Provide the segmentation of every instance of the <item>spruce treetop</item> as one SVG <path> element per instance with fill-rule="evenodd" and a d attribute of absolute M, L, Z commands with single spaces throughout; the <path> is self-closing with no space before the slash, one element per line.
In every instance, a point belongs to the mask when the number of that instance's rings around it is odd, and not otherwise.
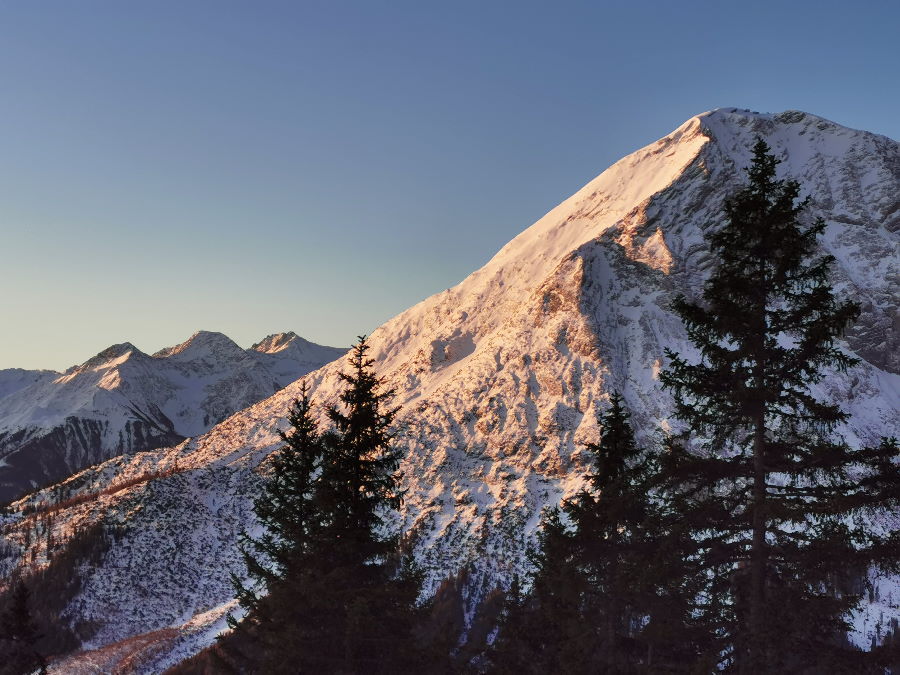
<path fill-rule="evenodd" d="M 802 665 L 847 663 L 850 670 L 859 666 L 852 651 L 839 646 L 850 612 L 861 596 L 847 589 L 849 575 L 865 573 L 866 565 L 884 554 L 887 541 L 850 516 L 888 506 L 892 497 L 889 445 L 854 450 L 833 432 L 848 415 L 837 406 L 816 397 L 812 386 L 833 370 L 842 371 L 858 361 L 841 349 L 840 336 L 859 311 L 855 302 L 837 300 L 828 278 L 832 257 L 818 252 L 817 240 L 826 222 L 806 216 L 811 198 L 799 199 L 799 183 L 776 177 L 778 161 L 761 138 L 754 145 L 747 185 L 726 201 L 723 224 L 707 236 L 718 263 L 705 284 L 700 303 L 678 297 L 673 305 L 700 357 L 696 361 L 667 350 L 669 364 L 659 379 L 673 395 L 676 416 L 687 424 L 682 439 L 670 439 L 657 482 L 695 544 L 690 560 L 703 584 L 708 629 L 717 637 L 720 666 L 745 673 L 789 671 Z"/>

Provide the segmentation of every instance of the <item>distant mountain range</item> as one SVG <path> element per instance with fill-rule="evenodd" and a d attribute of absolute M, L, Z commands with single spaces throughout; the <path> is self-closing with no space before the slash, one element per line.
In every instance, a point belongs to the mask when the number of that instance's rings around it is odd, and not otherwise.
<path fill-rule="evenodd" d="M 580 490 L 590 469 L 583 447 L 598 438 L 597 416 L 613 390 L 623 393 L 640 441 L 649 444 L 672 425 L 672 400 L 658 381 L 666 347 L 686 356 L 695 353 L 670 302 L 679 293 L 696 299 L 715 260 L 704 237 L 723 222 L 723 201 L 744 184 L 754 139 L 761 135 L 781 160 L 780 175 L 796 178 L 810 198 L 809 215 L 828 221 L 820 249 L 836 257 L 832 280 L 839 295 L 862 303 L 862 316 L 842 346 L 862 360 L 846 372 L 829 372 L 813 393 L 837 404 L 851 416 L 840 432 L 854 445 L 876 442 L 881 435 L 900 435 L 900 360 L 897 259 L 900 230 L 900 144 L 886 137 L 850 129 L 800 111 L 766 114 L 728 108 L 695 116 L 665 137 L 619 161 L 502 248 L 495 257 L 456 286 L 427 299 L 387 322 L 370 335 L 371 356 L 386 386 L 396 389 L 398 443 L 407 455 L 402 465 L 405 498 L 400 520 L 430 589 L 465 568 L 464 615 L 469 621 L 484 595 L 527 571 L 526 547 L 533 543 L 542 508 Z M 79 573 L 77 589 L 60 609 L 87 651 L 61 659 L 51 672 L 112 672 L 127 661 L 129 672 L 159 673 L 211 643 L 235 605 L 229 574 L 246 572 L 237 544 L 241 531 L 260 532 L 251 507 L 299 385 L 293 384 L 218 423 L 207 432 L 167 448 L 112 459 L 13 504 L 3 517 L 5 556 L 0 557 L 0 574 L 25 565 L 39 570 L 55 564 L 61 551 L 78 550 L 74 532 L 97 528 L 116 534 Z M 113 410 L 84 417 L 111 452 L 151 435 L 158 444 L 203 430 L 251 398 L 242 393 L 278 386 L 272 377 L 251 388 L 244 377 L 204 375 L 179 360 L 180 347 L 155 357 L 136 356 L 132 347 L 117 347 L 87 368 L 85 390 L 73 386 L 65 407 L 33 395 L 48 385 L 43 376 L 15 374 L 16 382 L 38 381 L 25 390 L 30 412 L 15 415 L 4 398 L 0 420 L 16 420 L 17 428 L 38 429 L 46 410 Z M 872 576 L 872 602 L 853 617 L 852 641 L 867 649 L 900 614 L 898 578 Z M 340 359 L 308 375 L 316 412 L 326 424 L 325 407 L 337 403 L 347 359 Z M 191 364 L 226 363 L 256 363 L 257 358 L 211 338 Z M 84 423 L 65 427 L 66 411 L 54 417 L 64 439 L 84 435 Z M 142 377 L 125 377 L 119 370 L 133 360 Z M 147 366 L 173 360 L 163 379 Z M 43 526 L 36 516 L 53 508 L 53 522 Z M 52 386 L 82 377 L 76 368 Z M 188 372 L 204 385 L 181 385 Z M 68 498 L 58 507 L 47 506 L 60 494 Z M 879 525 L 896 529 L 897 519 Z"/>
<path fill-rule="evenodd" d="M 222 333 L 199 331 L 182 343 L 148 356 L 130 343 L 115 344 L 80 365 L 61 373 L 43 370 L 0 369 L 0 503 L 115 456 L 176 444 L 188 437 L 201 434 L 230 415 L 270 395 L 304 375 L 341 356 L 347 350 L 313 344 L 291 332 L 271 335 L 245 351 Z"/>

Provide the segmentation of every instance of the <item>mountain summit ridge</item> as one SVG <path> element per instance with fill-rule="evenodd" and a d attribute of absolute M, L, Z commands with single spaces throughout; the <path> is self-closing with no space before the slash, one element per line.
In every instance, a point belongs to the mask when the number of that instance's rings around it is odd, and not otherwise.
<path fill-rule="evenodd" d="M 198 330 L 183 342 L 173 346 L 164 348 L 153 354 L 153 358 L 168 358 L 182 354 L 189 351 L 194 353 L 206 351 L 215 351 L 227 353 L 245 352 L 240 346 L 225 334 L 217 331 Z"/>
<path fill-rule="evenodd" d="M 251 349 L 265 353 L 272 353 L 280 351 L 290 346 L 292 342 L 298 341 L 302 343 L 310 344 L 298 336 L 292 331 L 287 332 L 277 333 L 268 335 L 260 341 L 251 345 Z"/>
<path fill-rule="evenodd" d="M 762 136 L 781 160 L 780 175 L 795 177 L 812 197 L 809 212 L 828 221 L 821 249 L 835 256 L 834 281 L 838 294 L 860 300 L 864 313 L 844 345 L 862 361 L 846 373 L 830 373 L 814 393 L 843 407 L 851 416 L 841 431 L 851 444 L 873 443 L 880 435 L 899 435 L 900 383 L 896 346 L 897 280 L 890 274 L 900 227 L 900 146 L 894 141 L 793 111 L 771 115 L 725 108 L 694 116 L 665 137 L 620 160 L 503 247 L 488 263 L 452 288 L 428 298 L 390 320 L 370 334 L 370 353 L 386 386 L 395 389 L 406 495 L 400 524 L 412 543 L 430 592 L 441 579 L 468 568 L 467 612 L 492 588 L 506 586 L 527 568 L 525 553 L 543 509 L 582 488 L 590 468 L 582 446 L 598 438 L 597 415 L 614 389 L 624 396 L 640 441 L 652 442 L 659 429 L 670 428 L 671 400 L 658 381 L 666 347 L 687 355 L 693 350 L 669 304 L 677 293 L 696 298 L 714 262 L 703 236 L 721 223 L 724 199 L 742 185 L 755 136 Z M 65 481 L 76 492 L 84 485 L 112 485 L 151 470 L 178 468 L 178 473 L 104 497 L 102 510 L 80 504 L 58 512 L 53 528 L 63 542 L 67 528 L 93 521 L 117 523 L 123 532 L 95 569 L 83 576 L 81 591 L 66 608 L 67 616 L 97 623 L 85 647 L 100 647 L 175 625 L 179 632 L 141 666 L 143 672 L 159 671 L 209 644 L 234 605 L 228 572 L 244 573 L 236 543 L 239 531 L 257 532 L 251 503 L 299 386 L 295 383 L 214 426 L 209 432 L 169 448 L 111 460 Z M 338 403 L 343 358 L 305 377 L 322 421 L 327 406 Z M 878 600 L 855 615 L 853 641 L 868 648 L 879 620 L 898 616 L 897 609 Z M 881 599 L 900 592 L 897 578 L 872 578 Z M 49 496 L 44 491 L 19 502 L 7 522 L 19 522 L 15 514 Z M 141 575 L 121 574 L 139 560 Z"/>
<path fill-rule="evenodd" d="M 168 445 L 205 431 L 229 415 L 269 395 L 303 375 L 343 354 L 346 350 L 305 343 L 307 351 L 301 354 L 288 350 L 268 355 L 252 349 L 244 350 L 222 332 L 198 331 L 184 342 L 148 355 L 129 342 L 115 344 L 61 374 L 44 371 L 14 377 L 15 371 L 0 371 L 0 382 L 10 380 L 9 390 L 0 400 L 0 501 L 18 495 L 23 489 L 65 477 L 85 467 L 124 452 L 134 452 Z"/>

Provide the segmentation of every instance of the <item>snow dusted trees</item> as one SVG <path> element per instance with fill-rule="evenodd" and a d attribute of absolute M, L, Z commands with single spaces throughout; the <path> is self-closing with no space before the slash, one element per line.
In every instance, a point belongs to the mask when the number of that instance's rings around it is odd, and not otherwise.
<path fill-rule="evenodd" d="M 248 588 L 237 581 L 238 599 L 248 614 L 226 641 L 226 649 L 249 669 L 267 673 L 288 672 L 394 673 L 415 670 L 420 653 L 412 638 L 419 582 L 404 560 L 390 520 L 402 497 L 398 484 L 399 453 L 392 445 L 391 426 L 395 412 L 387 407 L 394 392 L 382 390 L 381 381 L 374 375 L 366 341 L 362 337 L 350 356 L 351 372 L 341 376 L 346 386 L 340 397 L 343 406 L 327 410 L 334 430 L 319 434 L 305 386 L 289 417 L 291 430 L 281 436 L 285 444 L 273 463 L 273 473 L 255 504 L 255 511 L 266 532 L 258 539 L 244 537 L 247 568 L 257 587 Z"/>
<path fill-rule="evenodd" d="M 850 580 L 879 558 L 897 560 L 896 536 L 879 536 L 863 517 L 869 509 L 896 505 L 899 482 L 895 442 L 854 451 L 832 432 L 847 416 L 835 406 L 820 401 L 813 389 L 829 369 L 842 370 L 855 363 L 836 342 L 857 311 L 855 303 L 837 301 L 827 279 L 832 258 L 816 255 L 816 240 L 826 227 L 822 219 L 806 226 L 800 222 L 808 200 L 798 201 L 799 186 L 795 181 L 775 179 L 777 161 L 763 140 L 757 140 L 748 174 L 749 184 L 726 202 L 725 224 L 708 238 L 718 262 L 698 303 L 679 298 L 675 305 L 700 360 L 669 352 L 670 365 L 660 378 L 675 397 L 676 415 L 688 428 L 683 438 L 665 454 L 661 483 L 674 510 L 682 514 L 696 548 L 690 559 L 704 583 L 708 626 L 719 641 L 715 650 L 724 669 L 741 673 L 822 672 L 859 672 L 861 654 L 843 646 L 850 612 L 861 596 Z"/>

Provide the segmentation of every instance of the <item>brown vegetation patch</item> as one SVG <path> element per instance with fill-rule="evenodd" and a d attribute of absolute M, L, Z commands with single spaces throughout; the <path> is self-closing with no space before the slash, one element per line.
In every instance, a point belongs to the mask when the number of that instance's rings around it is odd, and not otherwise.
<path fill-rule="evenodd" d="M 95 650 L 80 652 L 51 665 L 50 673 L 62 675 L 94 675 L 98 673 L 113 675 L 127 675 L 138 672 L 144 666 L 165 651 L 180 634 L 176 628 L 166 628 L 130 637 Z"/>

